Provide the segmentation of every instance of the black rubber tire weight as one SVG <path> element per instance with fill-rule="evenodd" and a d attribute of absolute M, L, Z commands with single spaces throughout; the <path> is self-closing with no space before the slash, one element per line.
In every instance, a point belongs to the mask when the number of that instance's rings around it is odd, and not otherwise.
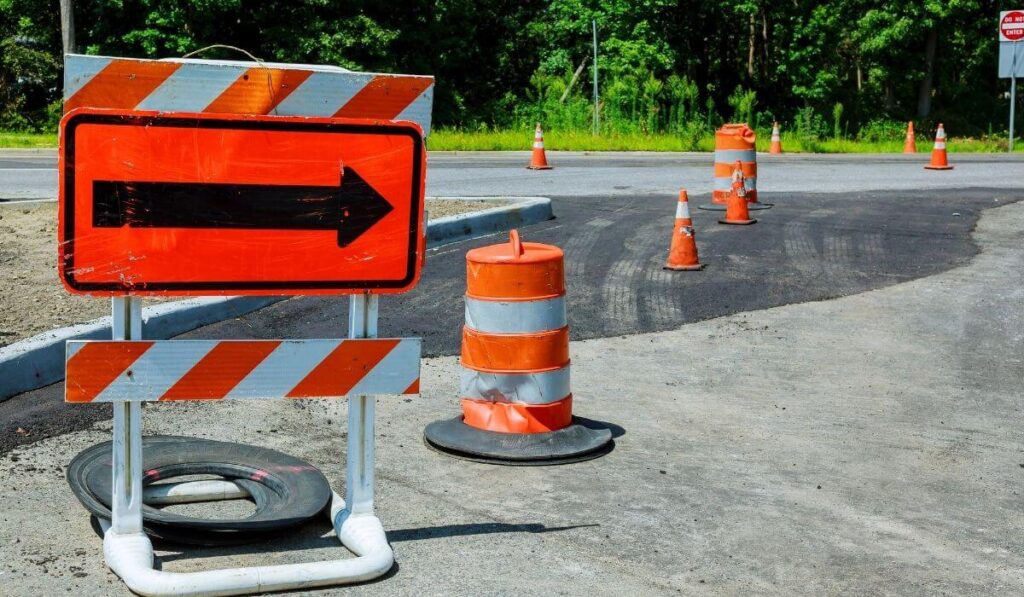
<path fill-rule="evenodd" d="M 297 526 L 320 514 L 329 504 L 332 494 L 328 481 L 320 470 L 305 461 L 271 449 L 235 443 L 173 436 L 150 436 L 143 439 L 143 486 L 162 480 L 185 475 L 217 475 L 234 482 L 249 492 L 257 510 L 252 515 L 239 519 L 207 519 L 184 516 L 143 505 L 144 530 L 151 536 L 180 543 L 213 546 L 245 543 L 263 540 L 274 536 L 281 530 Z M 98 518 L 109 521 L 112 484 L 112 451 L 110 441 L 91 446 L 78 454 L 69 465 L 67 476 L 71 489 L 86 509 Z"/>

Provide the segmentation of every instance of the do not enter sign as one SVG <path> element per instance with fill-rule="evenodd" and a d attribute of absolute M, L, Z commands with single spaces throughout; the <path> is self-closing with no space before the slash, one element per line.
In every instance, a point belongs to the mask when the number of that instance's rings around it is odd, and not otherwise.
<path fill-rule="evenodd" d="M 1001 41 L 1008 41 L 1015 42 L 1024 39 L 1024 11 L 1018 10 L 1013 11 L 1007 11 L 1001 12 L 1000 17 L 999 35 Z"/>
<path fill-rule="evenodd" d="M 289 117 L 153 113 L 82 109 L 70 112 L 61 123 L 59 253 L 61 278 L 70 291 L 85 294 L 135 294 L 148 295 L 391 293 L 409 290 L 418 279 L 424 245 L 422 230 L 425 162 L 421 129 L 413 123 Z"/>

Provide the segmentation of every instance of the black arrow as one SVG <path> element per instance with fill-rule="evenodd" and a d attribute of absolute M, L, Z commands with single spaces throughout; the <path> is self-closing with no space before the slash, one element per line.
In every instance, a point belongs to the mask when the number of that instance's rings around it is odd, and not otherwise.
<path fill-rule="evenodd" d="M 353 170 L 346 165 L 343 169 L 340 186 L 295 186 L 205 183 L 93 181 L 93 227 L 101 227 L 237 229 L 337 230 L 339 247 L 347 247 L 395 208 Z"/>

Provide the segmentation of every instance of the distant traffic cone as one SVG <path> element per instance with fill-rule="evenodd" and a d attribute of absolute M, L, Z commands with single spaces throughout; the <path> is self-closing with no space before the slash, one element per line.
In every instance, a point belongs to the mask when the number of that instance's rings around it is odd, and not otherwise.
<path fill-rule="evenodd" d="M 770 154 L 783 154 L 780 132 L 780 128 L 778 122 L 774 122 L 771 137 Z"/>
<path fill-rule="evenodd" d="M 669 254 L 664 269 L 678 271 L 695 271 L 700 270 L 704 267 L 699 261 L 692 220 L 690 216 L 687 191 L 683 188 L 679 193 Z"/>
<path fill-rule="evenodd" d="M 905 154 L 916 154 L 917 150 L 914 130 L 913 121 L 909 121 L 908 124 L 905 141 L 903 152 Z"/>
<path fill-rule="evenodd" d="M 746 195 L 745 182 L 740 161 L 736 161 L 732 177 L 731 189 L 729 197 L 727 198 L 725 219 L 719 220 L 720 224 L 741 225 L 748 225 L 756 223 L 757 219 L 751 219 L 750 217 Z"/>
<path fill-rule="evenodd" d="M 946 141 L 946 135 L 942 123 L 939 123 L 937 130 L 930 163 L 924 169 L 939 170 L 947 170 L 954 168 L 948 164 L 947 158 Z"/>
<path fill-rule="evenodd" d="M 547 162 L 544 148 L 543 133 L 540 123 L 536 123 L 535 136 L 531 161 L 530 165 L 526 168 L 534 170 L 544 170 L 553 168 Z"/>

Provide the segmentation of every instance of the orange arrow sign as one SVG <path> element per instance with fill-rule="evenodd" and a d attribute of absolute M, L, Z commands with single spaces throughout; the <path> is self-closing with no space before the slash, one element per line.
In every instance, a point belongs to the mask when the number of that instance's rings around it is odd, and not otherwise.
<path fill-rule="evenodd" d="M 418 125 L 402 122 L 262 116 L 179 114 L 79 109 L 67 114 L 61 124 L 60 239 L 60 274 L 67 288 L 75 293 L 152 295 L 390 293 L 408 291 L 417 282 L 424 244 L 422 235 L 425 164 L 422 135 Z"/>

